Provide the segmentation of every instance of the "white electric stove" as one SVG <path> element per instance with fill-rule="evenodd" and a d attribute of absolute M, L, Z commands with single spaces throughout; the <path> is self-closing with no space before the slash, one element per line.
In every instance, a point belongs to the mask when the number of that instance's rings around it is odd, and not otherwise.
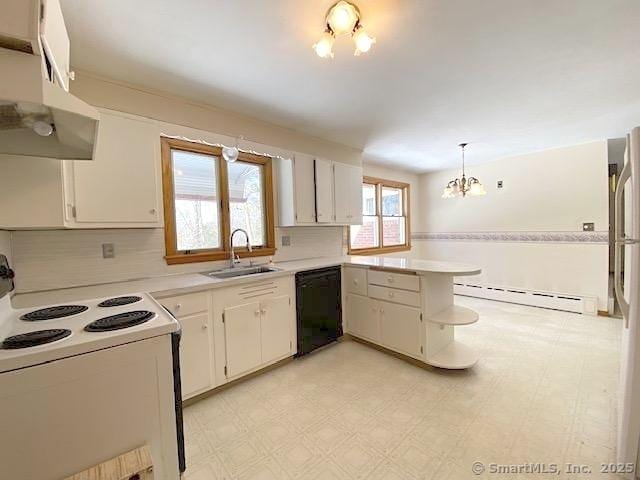
<path fill-rule="evenodd" d="M 0 300 L 0 372 L 4 372 L 132 342 L 161 335 L 169 334 L 180 329 L 177 321 L 159 304 L 146 293 L 136 293 L 125 296 L 51 305 L 28 309 L 12 309 L 8 295 Z"/>
<path fill-rule="evenodd" d="M 0 254 L 0 406 L 2 429 L 0 437 L 1 478 L 56 480 L 72 476 L 145 445 L 151 450 L 154 478 L 177 480 L 185 469 L 179 358 L 180 326 L 176 319 L 148 294 L 136 293 L 120 297 L 89 300 L 24 309 L 12 309 L 9 293 L 13 288 L 13 274 L 4 256 Z"/>

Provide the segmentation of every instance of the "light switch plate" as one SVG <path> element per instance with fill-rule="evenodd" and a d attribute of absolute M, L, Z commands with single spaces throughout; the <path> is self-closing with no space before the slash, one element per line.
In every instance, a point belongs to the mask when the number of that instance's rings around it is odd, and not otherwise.
<path fill-rule="evenodd" d="M 106 243 L 102 244 L 102 255 L 104 259 L 113 258 L 115 257 L 115 248 L 113 243 Z"/>

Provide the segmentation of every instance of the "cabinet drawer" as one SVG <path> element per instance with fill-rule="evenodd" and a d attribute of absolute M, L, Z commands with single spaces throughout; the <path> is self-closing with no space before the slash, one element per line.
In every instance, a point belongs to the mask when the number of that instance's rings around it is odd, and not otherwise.
<path fill-rule="evenodd" d="M 415 275 L 402 274 L 384 271 L 370 269 L 368 273 L 368 281 L 369 285 L 376 285 L 387 286 L 399 289 L 412 290 L 416 292 L 420 290 L 420 283 L 419 276 Z"/>
<path fill-rule="evenodd" d="M 209 302 L 209 294 L 189 294 L 180 296 L 161 299 L 159 301 L 163 306 L 170 310 L 173 315 L 179 318 L 196 313 L 208 311 Z"/>
<path fill-rule="evenodd" d="M 421 306 L 421 300 L 419 292 L 416 292 L 384 287 L 373 285 L 369 285 L 368 291 L 369 293 L 369 297 L 396 303 L 419 307 Z"/>
<path fill-rule="evenodd" d="M 367 269 L 347 267 L 344 270 L 344 285 L 347 293 L 352 293 L 367 296 Z"/>
<path fill-rule="evenodd" d="M 290 294 L 293 290 L 293 276 L 287 276 L 253 282 L 214 291 L 214 299 L 226 305 L 235 305 L 245 303 L 248 301 L 261 301 L 263 298 L 276 296 L 284 294 Z"/>

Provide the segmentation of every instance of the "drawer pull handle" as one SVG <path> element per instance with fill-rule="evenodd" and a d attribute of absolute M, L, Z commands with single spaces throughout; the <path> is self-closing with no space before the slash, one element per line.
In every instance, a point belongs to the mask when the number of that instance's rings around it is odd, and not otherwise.
<path fill-rule="evenodd" d="M 392 277 L 388 277 L 388 282 L 390 283 L 394 283 L 394 278 Z"/>
<path fill-rule="evenodd" d="M 388 293 L 389 298 L 393 298 L 394 297 L 394 293 L 393 292 L 389 292 L 389 295 Z"/>

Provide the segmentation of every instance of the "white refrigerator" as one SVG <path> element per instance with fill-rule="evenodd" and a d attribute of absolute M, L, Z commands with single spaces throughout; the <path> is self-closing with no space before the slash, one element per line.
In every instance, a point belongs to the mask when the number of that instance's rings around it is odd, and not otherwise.
<path fill-rule="evenodd" d="M 625 154 L 625 163 L 616 189 L 615 276 L 615 293 L 624 317 L 622 339 L 621 385 L 619 401 L 618 422 L 618 438 L 617 447 L 618 463 L 633 463 L 638 465 L 640 440 L 640 126 L 627 135 L 627 144 Z M 624 279 L 621 274 L 623 262 L 624 251 Z M 635 478 L 632 473 L 625 478 Z M 637 467 L 635 476 L 640 476 Z"/>

